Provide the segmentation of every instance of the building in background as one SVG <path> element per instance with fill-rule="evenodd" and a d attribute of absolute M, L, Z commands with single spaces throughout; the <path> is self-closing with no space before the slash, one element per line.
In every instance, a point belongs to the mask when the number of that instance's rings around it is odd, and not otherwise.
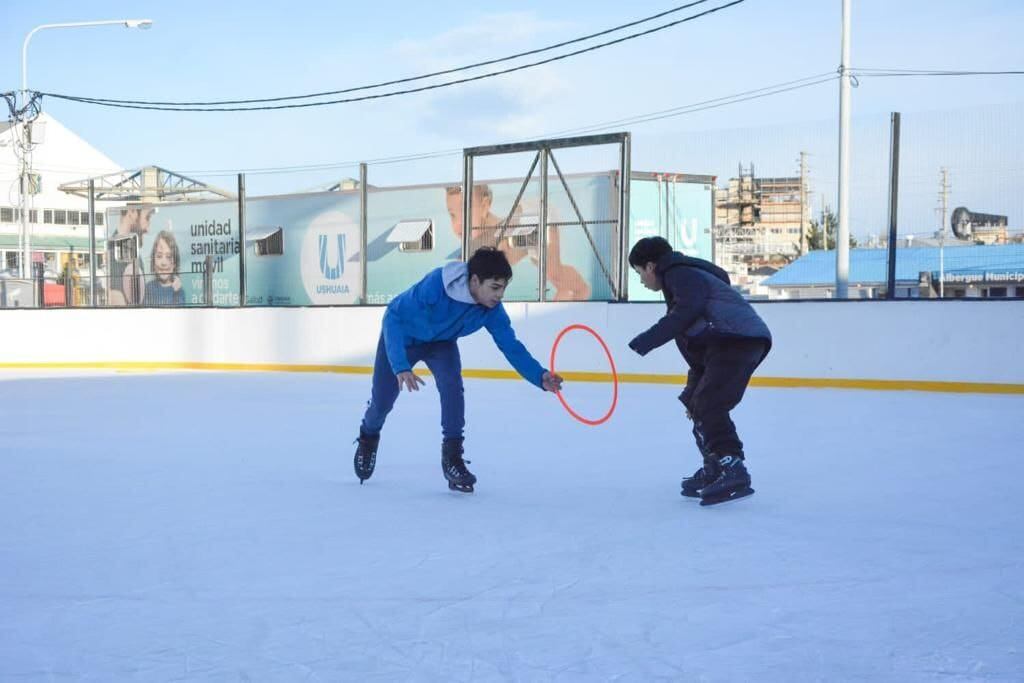
<path fill-rule="evenodd" d="M 896 254 L 895 294 L 897 298 L 935 298 L 941 295 L 947 298 L 993 298 L 1024 297 L 1024 244 L 923 247 L 897 248 Z M 834 297 L 836 255 L 834 250 L 821 250 L 808 253 L 765 280 L 763 284 L 771 300 L 814 299 Z M 850 249 L 849 298 L 873 299 L 885 297 L 888 261 L 888 249 Z"/>
<path fill-rule="evenodd" d="M 31 123 L 32 151 L 28 220 L 31 237 L 32 261 L 43 264 L 46 271 L 56 274 L 73 252 L 79 267 L 87 267 L 89 256 L 88 199 L 67 194 L 59 189 L 62 184 L 79 179 L 118 171 L 122 167 L 45 112 Z M 15 144 L 21 128 L 2 121 L 0 125 L 0 273 L 17 275 L 20 267 L 19 238 L 21 229 L 20 163 Z M 96 207 L 98 265 L 102 266 L 103 256 L 104 215 L 101 207 Z"/>
<path fill-rule="evenodd" d="M 715 193 L 715 262 L 729 272 L 737 286 L 747 295 L 755 298 L 768 294 L 760 284 L 767 276 L 807 251 L 807 237 L 809 226 L 806 175 L 790 177 L 756 177 L 752 164 L 749 169 L 739 168 L 738 177 L 730 178 L 726 187 L 718 188 Z"/>

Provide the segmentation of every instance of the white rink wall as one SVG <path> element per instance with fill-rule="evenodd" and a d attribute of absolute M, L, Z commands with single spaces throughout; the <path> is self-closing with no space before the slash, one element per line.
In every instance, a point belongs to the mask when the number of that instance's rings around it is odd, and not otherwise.
<path fill-rule="evenodd" d="M 380 307 L 329 308 L 0 310 L 0 368 L 110 364 L 186 364 L 303 366 L 371 366 L 384 309 Z M 1024 334 L 1024 301 L 861 301 L 754 304 L 776 337 L 773 351 L 757 373 L 760 377 L 781 378 L 895 380 L 1024 384 L 1024 363 L 1020 351 Z M 679 375 L 686 369 L 672 343 L 641 359 L 626 347 L 629 340 L 664 314 L 663 304 L 512 304 L 505 304 L 518 335 L 545 366 L 554 339 L 563 327 L 578 322 L 598 330 L 611 348 L 619 373 Z M 576 332 L 559 348 L 557 370 L 608 372 L 608 362 L 596 343 Z M 509 367 L 484 331 L 460 341 L 465 369 L 505 370 Z"/>

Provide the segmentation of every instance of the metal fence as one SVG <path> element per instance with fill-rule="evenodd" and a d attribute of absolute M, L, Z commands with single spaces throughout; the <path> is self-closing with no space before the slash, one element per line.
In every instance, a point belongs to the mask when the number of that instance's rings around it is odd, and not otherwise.
<path fill-rule="evenodd" d="M 389 160 L 321 171 L 307 178 L 234 175 L 226 182 L 236 199 L 161 203 L 108 210 L 96 241 L 99 257 L 68 275 L 67 262 L 47 261 L 48 272 L 25 281 L 3 276 L 17 270 L 8 257 L 0 277 L 0 307 L 299 306 L 385 304 L 436 267 L 465 256 L 478 246 L 497 246 L 508 253 L 514 271 L 507 301 L 642 301 L 658 298 L 642 288 L 625 263 L 628 249 L 641 236 L 662 235 L 678 250 L 716 262 L 730 273 L 735 288 L 750 300 L 783 301 L 836 298 L 835 128 L 832 121 L 693 133 L 648 133 L 593 136 L 581 147 L 564 147 L 564 139 L 478 148 L 417 159 Z M 860 117 L 853 124 L 848 295 L 850 299 L 910 298 L 1024 298 L 1024 173 L 1018 158 L 1024 147 L 1024 106 L 1013 105 L 922 114 Z M 284 194 L 276 190 L 288 181 L 306 189 Z M 168 295 L 167 272 L 181 284 Z"/>

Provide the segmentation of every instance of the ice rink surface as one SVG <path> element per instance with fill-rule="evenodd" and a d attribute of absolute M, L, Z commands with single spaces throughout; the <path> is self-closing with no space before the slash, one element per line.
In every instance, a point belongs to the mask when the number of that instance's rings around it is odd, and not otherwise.
<path fill-rule="evenodd" d="M 679 480 L 700 465 L 674 386 L 625 385 L 614 418 L 597 429 L 572 422 L 554 398 L 521 381 L 467 380 L 467 456 L 479 481 L 474 495 L 449 493 L 440 472 L 438 400 L 431 379 L 420 394 L 402 396 L 384 431 L 375 476 L 361 487 L 352 470 L 353 442 L 369 388 L 369 377 L 317 374 L 4 374 L 0 450 L 0 681 L 858 681 L 1024 681 L 1024 459 L 1024 397 L 798 389 L 751 389 L 734 416 L 745 441 L 756 496 L 710 509 L 678 496 Z M 600 416 L 611 398 L 608 384 L 567 384 L 566 395 L 581 411 Z"/>

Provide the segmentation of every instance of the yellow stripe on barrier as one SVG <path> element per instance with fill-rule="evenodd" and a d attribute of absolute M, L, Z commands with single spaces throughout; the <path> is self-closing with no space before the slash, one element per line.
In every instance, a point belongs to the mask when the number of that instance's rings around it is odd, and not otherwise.
<path fill-rule="evenodd" d="M 167 362 L 113 362 L 38 362 L 22 363 L 0 362 L 0 369 L 17 370 L 113 370 L 146 372 L 172 370 L 187 370 L 253 372 L 294 372 L 372 375 L 372 367 L 343 365 L 265 363 Z M 942 381 L 825 378 L 755 377 L 751 381 L 751 386 L 773 388 L 815 388 L 884 391 L 921 391 L 926 392 L 1024 395 L 1024 384 Z M 686 380 L 686 374 L 619 373 L 620 383 L 683 385 Z M 612 382 L 611 372 L 559 371 L 568 382 Z M 463 369 L 463 377 L 484 379 L 518 379 L 519 375 L 514 370 L 474 369 Z M 428 370 L 418 371 L 422 375 L 430 375 Z"/>

